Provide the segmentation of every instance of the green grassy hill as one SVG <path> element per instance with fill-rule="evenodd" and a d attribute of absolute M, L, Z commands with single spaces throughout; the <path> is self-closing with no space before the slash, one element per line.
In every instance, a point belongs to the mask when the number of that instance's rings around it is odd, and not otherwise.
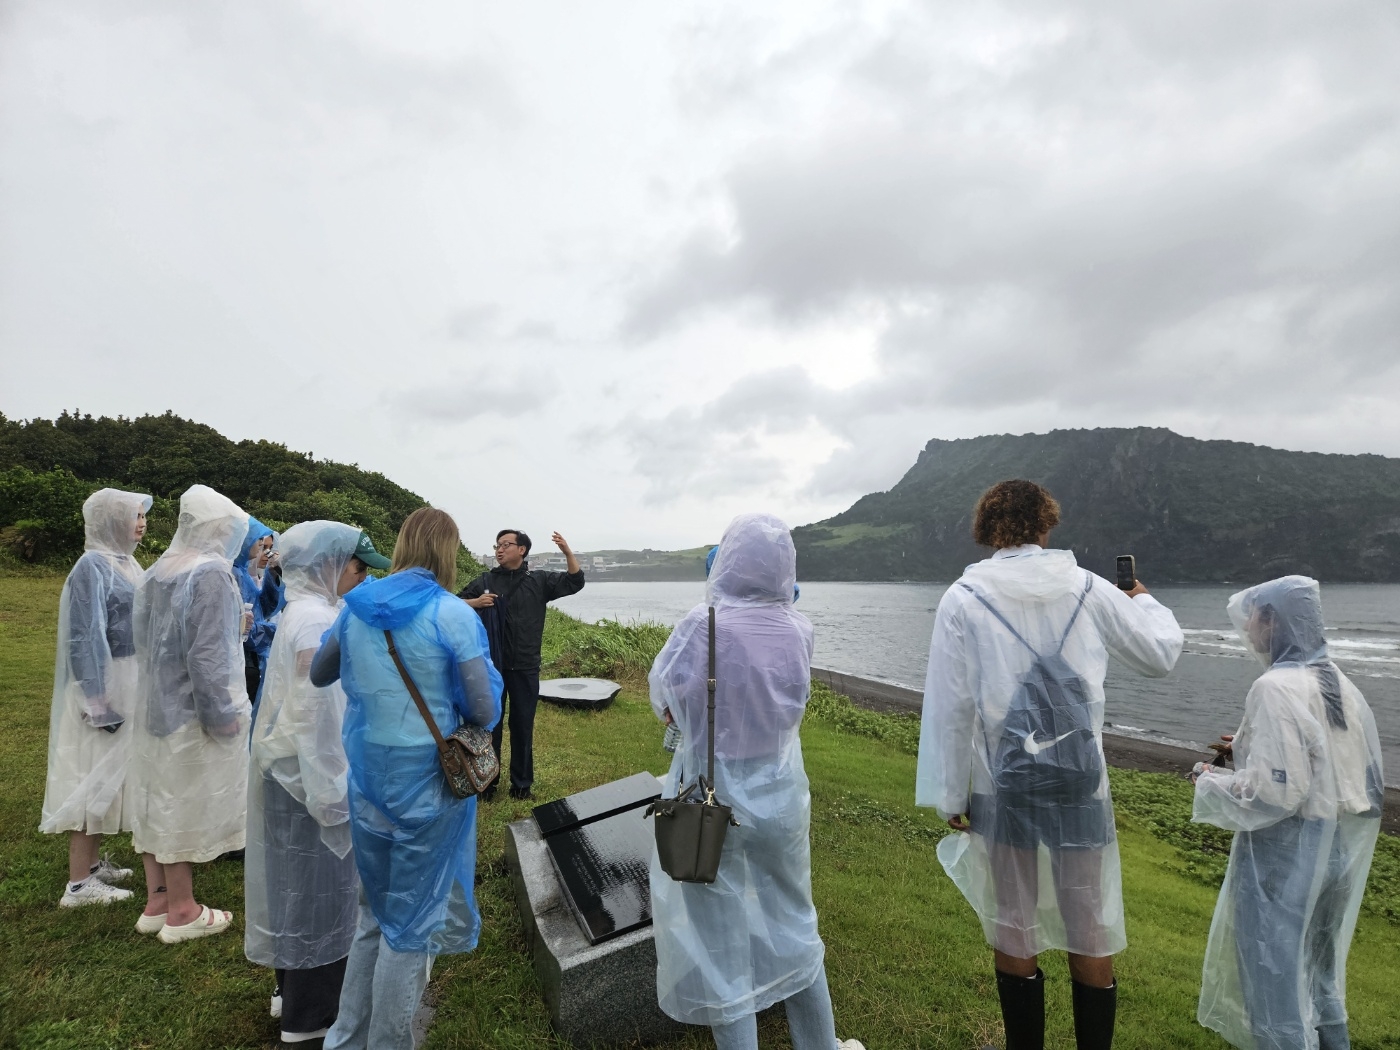
<path fill-rule="evenodd" d="M 951 580 L 988 552 L 973 545 L 969 531 L 977 496 L 996 481 L 1019 477 L 1045 484 L 1062 504 L 1063 522 L 1052 542 L 1073 550 L 1083 565 L 1111 578 L 1116 554 L 1134 553 L 1143 577 L 1158 583 L 1240 581 L 1300 572 L 1329 581 L 1400 581 L 1400 459 L 1369 455 L 1330 455 L 1279 450 L 1237 442 L 1196 440 L 1157 428 L 1052 431 L 1048 434 L 1006 435 L 929 442 L 905 476 L 890 491 L 867 495 L 842 514 L 795 530 L 800 580 Z"/>

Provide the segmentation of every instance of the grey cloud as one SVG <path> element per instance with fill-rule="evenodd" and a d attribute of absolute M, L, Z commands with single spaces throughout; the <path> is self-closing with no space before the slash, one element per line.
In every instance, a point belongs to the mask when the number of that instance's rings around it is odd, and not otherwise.
<path fill-rule="evenodd" d="M 872 418 L 1043 404 L 1090 415 L 1131 398 L 1142 412 L 1236 412 L 1267 403 L 1270 411 L 1331 412 L 1361 384 L 1400 382 L 1400 90 L 1400 9 L 1378 1 L 1323 8 L 1312 4 L 1130 4 L 1049 10 L 1029 2 L 992 10 L 1002 35 L 1023 45 L 1003 61 L 991 61 L 937 31 L 947 5 L 914 6 L 851 55 L 836 116 L 818 127 L 761 143 L 732 166 L 722 181 L 731 222 L 722 230 L 698 227 L 657 264 L 632 298 L 622 331 L 634 341 L 653 341 L 709 311 L 759 306 L 778 325 L 796 330 L 872 304 L 890 319 L 879 340 L 876 377 L 839 392 L 808 391 L 822 426 L 851 443 L 810 481 L 816 492 L 880 475 Z M 723 434 L 744 394 L 736 387 L 693 415 Z M 782 425 L 793 409 L 756 402 L 745 426 Z M 743 82 L 727 76 L 721 94 Z M 769 72 L 785 76 L 780 55 Z"/>
<path fill-rule="evenodd" d="M 511 419 L 536 413 L 548 405 L 559 392 L 559 383 L 551 371 L 535 374 L 519 373 L 503 377 L 488 373 L 468 379 L 411 388 L 385 395 L 384 399 L 398 418 L 405 423 L 416 424 L 426 421 L 439 424 L 458 424 L 472 422 L 488 417 Z"/>

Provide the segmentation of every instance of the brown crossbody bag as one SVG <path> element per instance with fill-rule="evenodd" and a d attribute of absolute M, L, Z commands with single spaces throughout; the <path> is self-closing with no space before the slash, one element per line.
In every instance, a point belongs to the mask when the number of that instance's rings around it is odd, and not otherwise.
<path fill-rule="evenodd" d="M 672 799 L 660 799 L 648 806 L 647 815 L 654 815 L 654 829 L 659 865 L 674 880 L 684 882 L 713 883 L 717 875 L 728 827 L 740 825 L 732 816 L 732 808 L 716 801 L 714 789 L 716 665 L 715 650 L 715 608 L 708 609 L 708 667 L 707 690 L 708 752 L 707 772 Z"/>
<path fill-rule="evenodd" d="M 499 761 L 493 749 L 491 733 L 473 723 L 463 723 L 449 737 L 443 737 L 422 696 L 399 655 L 391 632 L 386 629 L 385 634 L 389 653 L 420 713 L 431 732 L 437 747 L 440 763 L 450 791 L 458 798 L 467 798 L 479 793 L 495 781 L 500 773 Z"/>

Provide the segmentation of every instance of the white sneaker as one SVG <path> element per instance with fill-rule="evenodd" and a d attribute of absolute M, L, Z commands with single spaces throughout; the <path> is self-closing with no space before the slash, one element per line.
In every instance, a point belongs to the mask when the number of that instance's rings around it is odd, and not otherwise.
<path fill-rule="evenodd" d="M 270 1016 L 274 1019 L 280 1019 L 282 1015 L 282 995 L 276 994 L 270 998 Z"/>
<path fill-rule="evenodd" d="M 132 897 L 131 891 L 111 886 L 95 878 L 90 877 L 75 886 L 69 883 L 58 905 L 63 908 L 72 908 L 94 904 L 107 905 Z"/>
<path fill-rule="evenodd" d="M 300 1033 L 288 1032 L 284 1031 L 280 1033 L 280 1039 L 282 1043 L 296 1043 L 308 1041 L 325 1037 L 329 1031 L 328 1027 L 314 1032 Z"/>
<path fill-rule="evenodd" d="M 104 855 L 99 860 L 97 867 L 90 873 L 90 877 L 94 877 L 109 885 L 114 885 L 124 881 L 133 874 L 132 869 L 119 867 L 113 864 L 108 857 Z"/>
<path fill-rule="evenodd" d="M 865 1046 L 861 1041 L 854 1039 L 838 1040 L 838 1050 L 865 1050 Z"/>

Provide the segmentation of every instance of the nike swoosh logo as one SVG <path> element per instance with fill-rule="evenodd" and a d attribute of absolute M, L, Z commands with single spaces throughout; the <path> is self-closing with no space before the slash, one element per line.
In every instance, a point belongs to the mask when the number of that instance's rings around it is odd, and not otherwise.
<path fill-rule="evenodd" d="M 1030 756 L 1035 756 L 1059 743 L 1074 732 L 1070 731 L 1048 742 L 1040 743 L 1035 740 L 1035 731 L 1024 736 L 1024 749 Z"/>

